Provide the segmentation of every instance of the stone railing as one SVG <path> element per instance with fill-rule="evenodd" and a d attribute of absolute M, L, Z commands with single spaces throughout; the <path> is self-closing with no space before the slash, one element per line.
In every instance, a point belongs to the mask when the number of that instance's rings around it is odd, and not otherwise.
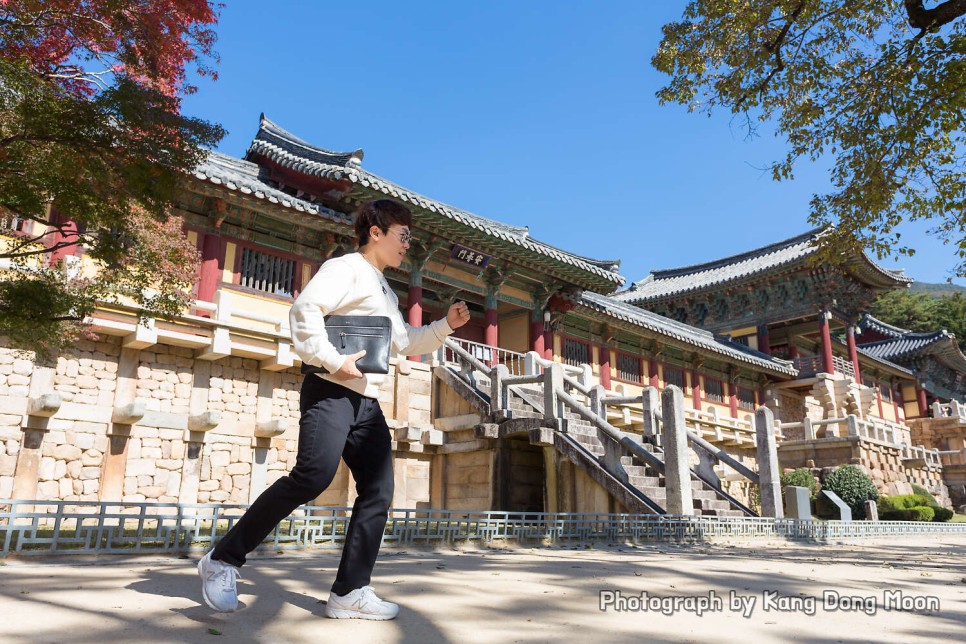
<path fill-rule="evenodd" d="M 836 418 L 817 420 L 806 418 L 802 422 L 782 423 L 782 429 L 803 428 L 805 440 L 814 440 L 818 438 L 855 437 L 899 450 L 903 460 L 922 461 L 926 467 L 942 467 L 942 461 L 939 450 L 911 444 L 910 431 L 907 427 L 879 419 L 863 420 L 854 415 L 849 415 L 843 418 Z M 819 436 L 818 428 L 824 427 L 823 436 Z"/>
<path fill-rule="evenodd" d="M 966 404 L 960 402 L 956 400 L 952 400 L 946 404 L 936 402 L 932 405 L 931 410 L 933 418 L 957 418 L 966 421 Z"/>
<path fill-rule="evenodd" d="M 453 350 L 452 345 L 458 346 L 484 364 L 491 367 L 497 364 L 505 365 L 511 374 L 520 375 L 526 373 L 525 358 L 524 354 L 506 349 L 468 340 L 457 338 L 449 338 L 447 344 L 443 346 L 441 362 L 448 364 L 455 364 L 458 360 Z"/>

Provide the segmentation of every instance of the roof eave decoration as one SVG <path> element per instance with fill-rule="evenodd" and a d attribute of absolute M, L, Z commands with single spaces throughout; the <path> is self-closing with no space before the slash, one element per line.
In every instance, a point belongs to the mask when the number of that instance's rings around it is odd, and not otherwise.
<path fill-rule="evenodd" d="M 616 298 L 629 303 L 650 302 L 682 296 L 686 294 L 711 290 L 752 278 L 765 272 L 781 270 L 800 265 L 809 257 L 815 254 L 824 229 L 818 228 L 794 237 L 759 248 L 709 262 L 671 269 L 655 271 L 623 292 L 615 294 Z M 864 251 L 860 251 L 849 261 L 847 268 L 857 279 L 876 289 L 889 289 L 907 285 L 913 281 L 901 271 L 893 271 L 883 268 L 870 258 Z"/>
<path fill-rule="evenodd" d="M 336 153 L 313 146 L 284 130 L 262 115 L 259 130 L 246 155 L 246 159 L 265 158 L 281 166 L 303 174 L 333 181 L 348 181 L 370 191 L 382 194 L 412 205 L 428 214 L 440 216 L 467 228 L 472 236 L 477 231 L 480 243 L 493 242 L 512 245 L 556 263 L 564 265 L 584 276 L 579 285 L 609 292 L 624 284 L 625 279 L 615 271 L 620 262 L 612 260 L 593 260 L 568 253 L 530 237 L 528 229 L 499 223 L 423 196 L 367 171 L 358 163 L 351 162 L 353 154 L 361 160 L 361 149 L 355 153 Z"/>
<path fill-rule="evenodd" d="M 890 338 L 897 338 L 903 335 L 911 333 L 911 330 L 897 327 L 886 323 L 874 317 L 866 312 L 860 320 L 858 325 L 861 329 L 875 332 Z"/>
<path fill-rule="evenodd" d="M 682 344 L 704 350 L 718 355 L 727 360 L 742 362 L 773 374 L 788 377 L 797 377 L 797 371 L 790 361 L 776 359 L 737 343 L 726 341 L 707 331 L 690 326 L 642 309 L 610 297 L 594 293 L 584 292 L 577 304 L 585 309 L 607 317 L 614 318 L 648 330 L 672 339 Z"/>
<path fill-rule="evenodd" d="M 209 151 L 205 160 L 197 166 L 191 174 L 195 179 L 226 189 L 244 196 L 287 208 L 300 212 L 318 216 L 336 223 L 351 226 L 353 221 L 351 216 L 315 203 L 310 200 L 294 196 L 267 185 L 259 176 L 259 166 L 251 162 L 226 155 L 213 151 Z"/>

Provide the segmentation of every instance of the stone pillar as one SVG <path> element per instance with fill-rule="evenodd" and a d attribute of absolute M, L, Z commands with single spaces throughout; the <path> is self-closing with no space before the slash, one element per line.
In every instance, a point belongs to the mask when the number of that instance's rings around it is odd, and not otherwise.
<path fill-rule="evenodd" d="M 128 446 L 132 431 L 132 425 L 143 417 L 146 408 L 143 403 L 138 403 L 136 399 L 137 375 L 140 350 L 124 348 L 120 352 L 111 424 L 108 429 L 108 449 L 105 453 L 102 466 L 100 490 L 101 501 L 122 501 L 124 493 L 124 484 L 128 455 Z"/>
<path fill-rule="evenodd" d="M 610 350 L 606 343 L 602 343 L 599 347 L 599 378 L 601 386 L 609 390 L 611 386 L 611 373 Z"/>
<path fill-rule="evenodd" d="M 831 314 L 826 311 L 822 311 L 819 317 L 821 342 L 823 362 L 823 368 L 825 373 L 834 374 L 834 364 L 829 324 Z"/>
<path fill-rule="evenodd" d="M 677 387 L 671 384 L 662 393 L 663 435 L 663 444 L 665 459 L 665 482 L 667 493 L 667 514 L 691 516 L 694 511 L 690 469 L 688 462 L 688 450 L 683 403 L 683 392 Z"/>
<path fill-rule="evenodd" d="M 179 492 L 179 503 L 186 504 L 197 503 L 202 466 L 203 450 L 206 434 L 201 431 L 193 431 L 189 429 L 185 434 L 186 449 L 182 469 L 181 485 Z M 193 379 L 191 395 L 189 401 L 189 418 L 202 414 L 207 410 L 209 389 L 211 362 L 203 360 L 196 360 L 193 369 Z"/>
<path fill-rule="evenodd" d="M 756 440 L 759 475 L 759 483 L 761 494 L 761 514 L 768 517 L 783 518 L 783 510 L 781 498 L 780 473 L 774 427 L 774 415 L 771 409 L 763 407 L 756 409 L 755 418 Z"/>
<path fill-rule="evenodd" d="M 757 326 L 757 334 L 758 350 L 763 353 L 770 355 L 770 341 L 767 323 L 763 323 Z"/>
<path fill-rule="evenodd" d="M 856 383 L 861 384 L 862 380 L 860 371 L 860 367 L 857 352 L 857 347 L 855 337 L 855 327 L 853 324 L 849 323 L 846 328 L 846 341 L 850 359 L 852 364 Z"/>
<path fill-rule="evenodd" d="M 23 436 L 17 458 L 12 493 L 13 499 L 37 499 L 38 490 L 44 438 L 51 422 L 51 415 L 59 409 L 60 403 L 59 394 L 53 394 L 55 368 L 34 364 L 31 372 L 27 393 L 27 407 L 22 426 Z M 43 410 L 44 404 L 35 404 L 47 399 L 52 403 L 49 409 Z M 18 375 L 25 375 L 28 361 L 23 360 L 25 369 L 17 371 Z M 30 511 L 30 508 L 22 508 L 23 511 Z"/>
<path fill-rule="evenodd" d="M 224 265 L 224 247 L 221 236 L 214 232 L 209 232 L 204 235 L 202 247 L 202 256 L 197 295 L 198 301 L 213 302 L 214 298 Z M 203 315 L 208 316 L 208 312 L 202 312 Z"/>

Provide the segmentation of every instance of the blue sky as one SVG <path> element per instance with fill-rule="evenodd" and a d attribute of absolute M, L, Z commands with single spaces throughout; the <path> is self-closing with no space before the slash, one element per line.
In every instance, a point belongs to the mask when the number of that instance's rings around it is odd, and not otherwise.
<path fill-rule="evenodd" d="M 683 1 L 552 2 L 335 2 L 227 0 L 218 27 L 219 81 L 200 81 L 199 92 L 185 101 L 184 112 L 221 123 L 229 132 L 218 150 L 241 157 L 256 130 L 260 113 L 302 138 L 333 151 L 365 149 L 364 168 L 419 193 L 504 223 L 530 226 L 531 236 L 574 253 L 602 259 L 622 259 L 621 274 L 635 282 L 652 270 L 697 263 L 744 251 L 804 232 L 810 196 L 828 185 L 821 167 L 801 164 L 794 181 L 775 183 L 763 169 L 783 154 L 783 144 L 765 129 L 752 139 L 723 112 L 710 118 L 675 106 L 659 106 L 654 94 L 665 80 L 648 63 L 659 41 L 661 25 L 680 16 Z M 903 268 L 918 281 L 943 282 L 956 262 L 951 250 L 925 235 L 921 224 L 903 233 L 919 251 L 914 257 L 882 260 L 887 268 Z"/>

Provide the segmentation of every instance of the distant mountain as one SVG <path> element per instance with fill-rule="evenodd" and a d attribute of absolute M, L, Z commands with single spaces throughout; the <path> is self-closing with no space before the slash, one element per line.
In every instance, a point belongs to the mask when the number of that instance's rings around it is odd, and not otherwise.
<path fill-rule="evenodd" d="M 966 297 L 966 287 L 955 284 L 945 283 L 929 283 L 915 281 L 910 287 L 909 291 L 913 293 L 926 293 L 934 297 L 944 297 L 953 295 L 955 293 L 961 293 Z"/>

